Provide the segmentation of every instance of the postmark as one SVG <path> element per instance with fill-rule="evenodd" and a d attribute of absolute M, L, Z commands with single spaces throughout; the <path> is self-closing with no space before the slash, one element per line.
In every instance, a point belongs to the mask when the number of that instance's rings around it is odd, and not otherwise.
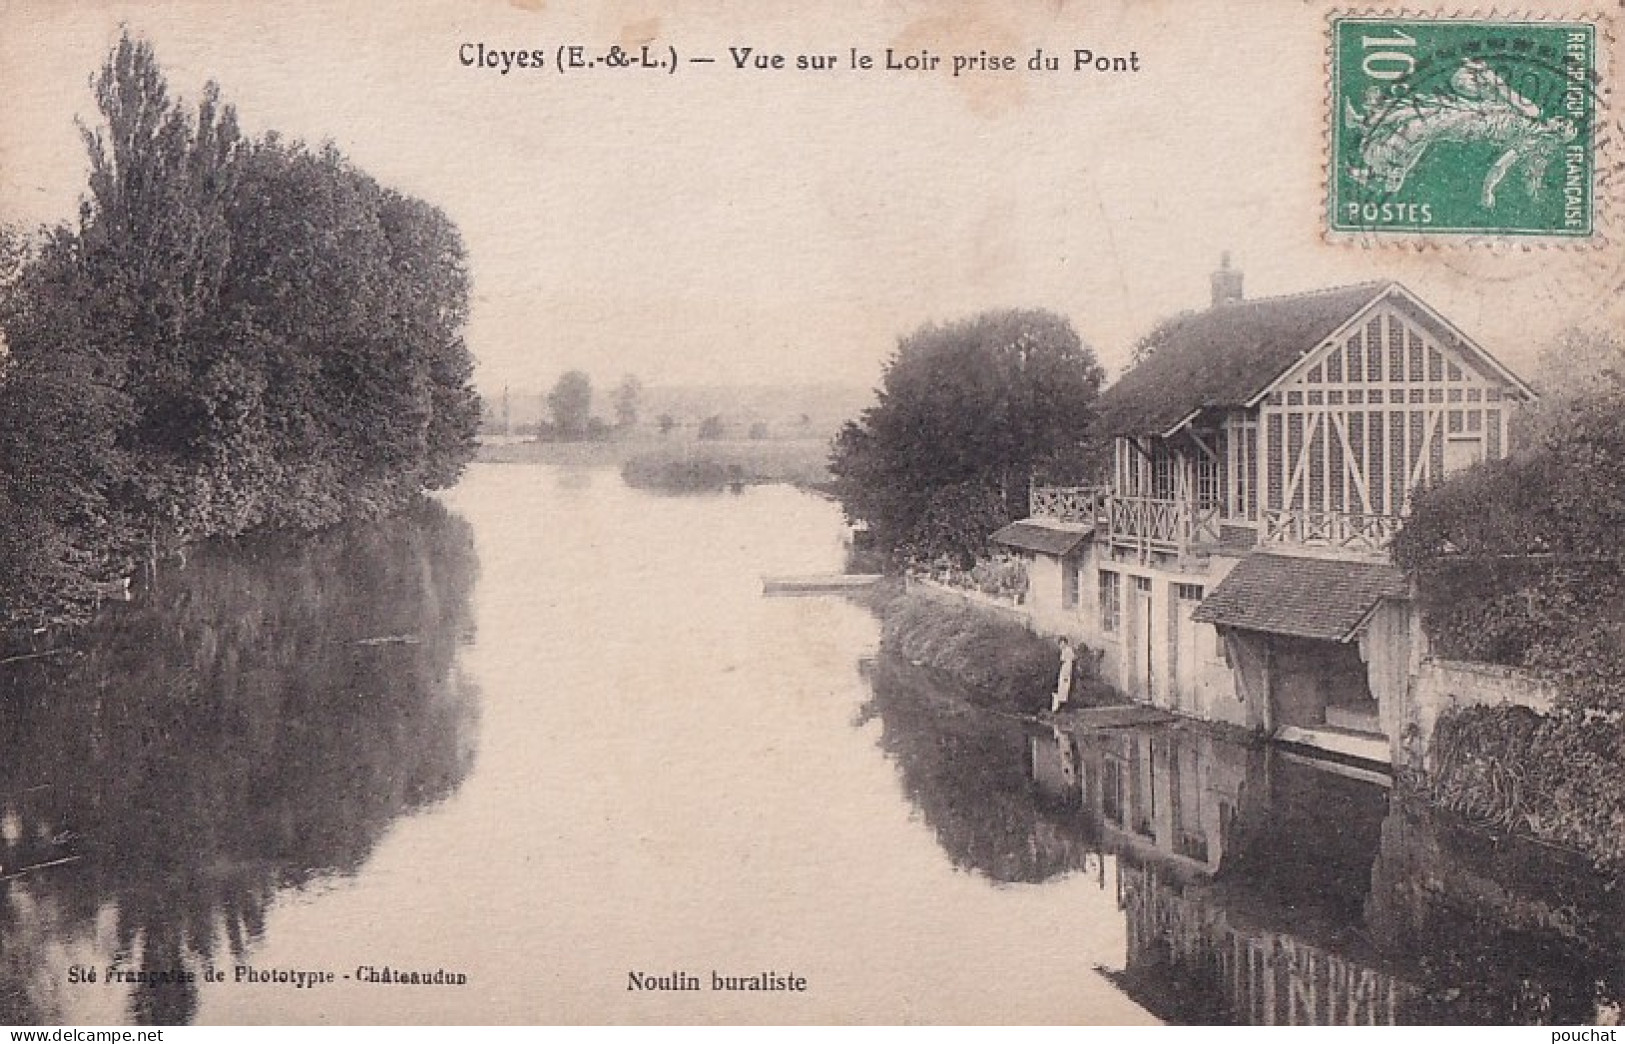
<path fill-rule="evenodd" d="M 1334 17 L 1331 24 L 1326 226 L 1331 234 L 1405 240 L 1492 237 L 1531 242 L 1585 242 L 1599 240 L 1604 196 L 1598 175 L 1603 132 L 1603 31 L 1597 20 L 1362 15 Z"/>

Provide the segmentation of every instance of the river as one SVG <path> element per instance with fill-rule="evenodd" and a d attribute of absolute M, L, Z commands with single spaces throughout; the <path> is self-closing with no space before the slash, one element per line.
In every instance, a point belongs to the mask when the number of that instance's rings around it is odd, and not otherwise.
<path fill-rule="evenodd" d="M 845 554 L 838 508 L 790 487 L 755 487 L 736 495 L 663 497 L 627 489 L 612 470 L 476 464 L 457 487 L 412 519 L 197 553 L 62 653 L 0 668 L 0 1023 L 1013 1022 L 1545 1021 L 1590 1017 L 1621 984 L 1621 898 L 1565 854 L 1479 835 L 1393 800 L 1387 786 L 1188 726 L 1063 732 L 974 709 L 944 680 L 881 653 L 875 615 L 844 597 L 763 598 L 762 574 L 837 571 Z M 806 990 L 714 991 L 711 975 L 801 977 Z M 632 989 L 632 975 L 698 977 L 699 991 Z M 387 968 L 462 981 L 411 985 L 374 982 Z"/>

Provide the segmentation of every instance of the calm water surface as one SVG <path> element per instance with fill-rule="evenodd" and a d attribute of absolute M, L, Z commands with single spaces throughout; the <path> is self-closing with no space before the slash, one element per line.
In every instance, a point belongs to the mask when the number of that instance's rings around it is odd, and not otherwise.
<path fill-rule="evenodd" d="M 881 654 L 875 617 L 842 598 L 763 599 L 761 574 L 836 571 L 844 558 L 838 509 L 787 487 L 755 488 L 737 496 L 665 498 L 627 490 L 612 471 L 477 465 L 437 509 L 384 525 L 203 555 L 165 576 L 151 598 L 117 609 L 77 654 L 0 666 L 0 1022 L 1067 1021 L 1526 1021 L 1590 1017 L 1621 981 L 1620 897 L 1561 854 L 1494 841 L 1397 806 L 1386 788 L 1188 728 L 1056 731 L 971 708 L 943 680 Z M 804 976 L 806 994 L 628 991 L 628 972 Z M 356 981 L 358 966 L 464 974 L 465 986 L 385 986 Z M 235 981 L 237 966 L 335 975 L 313 988 Z M 199 979 L 146 988 L 107 982 L 107 968 Z"/>

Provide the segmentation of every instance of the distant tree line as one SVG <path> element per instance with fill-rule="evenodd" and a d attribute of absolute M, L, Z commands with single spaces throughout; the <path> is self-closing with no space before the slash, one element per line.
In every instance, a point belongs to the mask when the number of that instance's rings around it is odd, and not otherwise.
<path fill-rule="evenodd" d="M 549 419 L 543 420 L 535 428 L 534 435 L 540 441 L 574 442 L 604 440 L 615 434 L 624 434 L 636 428 L 640 419 L 644 389 L 642 382 L 636 375 L 628 374 L 611 391 L 611 404 L 614 418 L 613 425 L 593 414 L 594 391 L 590 377 L 582 370 L 570 370 L 560 376 L 545 398 Z"/>
<path fill-rule="evenodd" d="M 520 425 L 518 433 L 529 433 L 542 442 L 577 442 L 624 438 L 634 434 L 643 418 L 645 391 L 642 381 L 634 374 L 625 375 L 611 390 L 609 398 L 613 421 L 607 421 L 594 413 L 594 388 L 590 376 L 581 370 L 570 370 L 560 376 L 545 397 L 546 417 L 532 425 Z M 751 419 L 729 421 L 722 413 L 712 412 L 699 417 L 692 425 L 695 439 L 706 441 L 725 440 L 732 433 L 741 433 L 751 440 L 768 440 L 773 430 L 767 421 Z M 669 412 L 662 412 L 654 419 L 653 426 L 660 436 L 668 437 L 682 424 Z M 792 422 L 780 428 L 793 437 L 811 426 L 811 417 L 803 412 Z M 502 434 L 511 433 L 493 422 L 502 416 L 501 409 L 488 407 L 488 425 Z"/>
<path fill-rule="evenodd" d="M 440 210 L 379 184 L 330 146 L 315 150 L 277 136 L 247 137 L 212 82 L 193 108 L 171 95 L 150 44 L 123 36 L 92 83 L 101 122 L 82 128 L 91 174 L 77 220 L 26 238 L 11 232 L 0 259 L 0 619 L 10 625 L 80 619 L 106 583 L 194 541 L 274 529 L 314 530 L 347 519 L 380 517 L 454 481 L 472 453 L 480 413 L 463 333 L 470 282 L 460 233 Z"/>

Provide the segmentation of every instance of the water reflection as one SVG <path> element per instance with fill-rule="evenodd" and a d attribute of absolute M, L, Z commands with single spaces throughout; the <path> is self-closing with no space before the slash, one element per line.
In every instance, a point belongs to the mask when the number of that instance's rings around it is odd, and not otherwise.
<path fill-rule="evenodd" d="M 1207 1024 L 1578 1023 L 1613 1017 L 1625 971 L 1625 911 L 1620 894 L 1573 856 L 1547 847 L 1473 832 L 1393 796 L 1385 778 L 1187 725 L 1058 728 L 990 714 L 958 699 L 944 682 L 884 654 L 870 670 L 874 695 L 865 712 L 882 720 L 881 746 L 894 761 L 908 796 L 954 863 L 1002 882 L 1033 882 L 1081 871 L 1114 893 L 1128 933 L 1122 963 L 1097 969 L 1137 1002 L 1167 1022 Z"/>
<path fill-rule="evenodd" d="M 1067 872 L 1098 866 L 1098 824 L 1091 833 L 1091 820 L 1063 811 L 1070 798 L 1062 792 L 1054 803 L 1037 800 L 1025 764 L 1011 753 L 1026 747 L 1029 725 L 1018 719 L 991 714 L 961 699 L 940 679 L 915 669 L 895 656 L 884 655 L 870 665 L 873 695 L 862 711 L 862 721 L 880 720 L 880 747 L 899 767 L 904 790 L 955 866 L 1002 883 L 1041 882 Z"/>
<path fill-rule="evenodd" d="M 168 976 L 243 957 L 262 935 L 268 908 L 278 892 L 357 870 L 394 819 L 449 796 L 472 766 L 476 697 L 452 664 L 457 644 L 471 628 L 470 594 L 476 568 L 468 525 L 432 504 L 415 516 L 295 541 L 266 541 L 203 553 L 161 577 L 149 595 L 114 612 L 68 656 L 19 664 L 0 674 L 0 878 L 0 1023 L 41 1024 L 61 1018 L 66 963 Z M 185 1024 L 197 1010 L 196 982 L 116 992 L 130 1007 L 113 1018 Z"/>
<path fill-rule="evenodd" d="M 1020 1022 L 1249 1021 L 1584 1020 L 1596 981 L 1620 982 L 1619 898 L 1556 854 L 1452 831 L 1366 780 L 1343 778 L 1207 732 L 1177 728 L 1055 729 L 973 708 L 937 680 L 875 652 L 879 629 L 868 611 L 838 598 L 762 599 L 761 574 L 834 571 L 844 551 L 837 507 L 785 488 L 753 487 L 737 497 L 653 498 L 599 470 L 584 484 L 553 468 L 478 466 L 448 499 L 472 524 L 483 571 L 472 613 L 474 554 L 467 526 L 442 514 L 287 546 L 253 545 L 167 575 L 155 602 L 121 606 L 80 659 L 8 665 L 0 701 L 0 866 L 33 869 L 0 884 L 0 1018 L 6 1021 L 399 1022 Z M 321 990 L 87 988 L 66 983 L 73 963 L 156 972 L 243 959 L 262 967 L 322 967 L 342 974 L 368 962 L 466 970 L 472 990 L 404 993 L 343 981 Z M 794 968 L 817 988 L 795 996 L 630 993 L 627 970 Z"/>

